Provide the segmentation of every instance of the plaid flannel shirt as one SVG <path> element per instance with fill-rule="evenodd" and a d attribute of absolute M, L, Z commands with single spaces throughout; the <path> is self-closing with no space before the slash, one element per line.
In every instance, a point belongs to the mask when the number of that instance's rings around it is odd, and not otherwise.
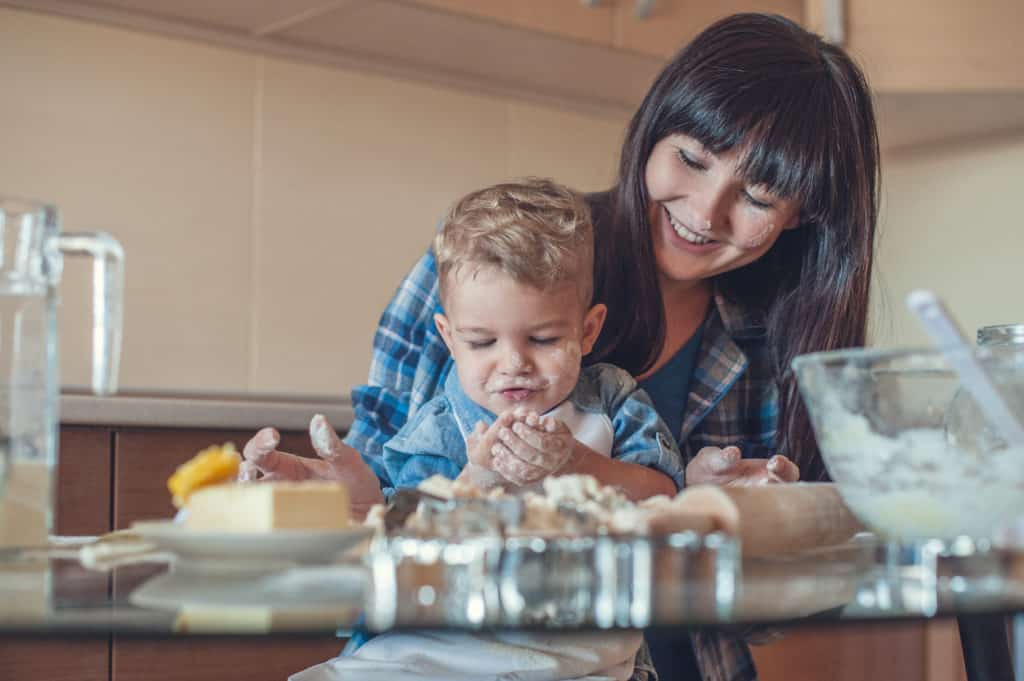
<path fill-rule="evenodd" d="M 428 252 L 413 268 L 382 315 L 375 337 L 368 384 L 353 389 L 352 398 L 355 420 L 344 440 L 360 452 L 377 475 L 385 492 L 394 487 L 383 464 L 383 446 L 429 400 L 442 392 L 452 365 L 450 355 L 433 322 L 433 315 L 440 311 L 436 265 L 432 254 Z M 686 462 L 703 446 L 741 445 L 745 456 L 768 457 L 774 450 L 778 416 L 778 392 L 776 379 L 770 370 L 763 326 L 757 319 L 716 295 L 705 329 L 694 372 L 679 441 Z M 745 641 L 710 629 L 691 634 L 704 681 L 757 681 L 756 671 Z"/>

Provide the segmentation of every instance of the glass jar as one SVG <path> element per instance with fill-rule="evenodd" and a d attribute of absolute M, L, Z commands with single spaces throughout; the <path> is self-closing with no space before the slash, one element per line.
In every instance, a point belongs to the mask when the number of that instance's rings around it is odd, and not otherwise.
<path fill-rule="evenodd" d="M 1000 365 L 1009 360 L 1009 356 L 1024 353 L 1024 323 L 983 326 L 977 332 L 977 346 L 989 351 L 982 359 L 999 386 L 1002 395 L 1020 421 L 1024 421 L 1024 386 L 1000 380 Z M 957 392 L 949 406 L 946 419 L 947 440 L 955 448 L 979 454 L 1005 448 L 1006 444 L 968 394 L 962 389 Z"/>
<path fill-rule="evenodd" d="M 1024 351 L 1024 324 L 1009 324 L 1005 325 L 987 326 L 978 330 L 978 347 L 989 347 L 998 349 L 1011 348 Z M 1024 547 L 1024 515 L 1011 520 L 1003 530 L 997 534 L 996 539 L 998 544 L 1018 549 Z M 1024 421 L 1024 413 L 1019 409 L 1014 409 L 1020 420 Z M 1023 387 L 1018 393 L 1018 399 L 1024 391 Z"/>
<path fill-rule="evenodd" d="M 977 333 L 977 343 L 979 347 L 993 347 L 1017 344 L 1024 344 L 1024 323 L 1013 324 L 986 326 L 979 329 Z"/>

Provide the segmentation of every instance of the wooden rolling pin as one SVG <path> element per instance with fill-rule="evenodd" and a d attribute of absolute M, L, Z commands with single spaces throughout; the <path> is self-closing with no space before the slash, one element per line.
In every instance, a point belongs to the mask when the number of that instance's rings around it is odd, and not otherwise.
<path fill-rule="evenodd" d="M 694 529 L 702 531 L 718 530 L 740 537 L 744 555 L 767 555 L 794 552 L 843 543 L 864 528 L 843 503 L 834 483 L 787 483 L 756 486 L 719 487 L 705 485 L 688 488 L 652 517 L 650 525 L 654 532 L 664 532 Z"/>

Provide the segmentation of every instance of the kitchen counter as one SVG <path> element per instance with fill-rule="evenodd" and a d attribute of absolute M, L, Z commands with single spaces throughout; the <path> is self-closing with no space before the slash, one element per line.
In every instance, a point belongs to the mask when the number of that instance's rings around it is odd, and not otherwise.
<path fill-rule="evenodd" d="M 340 433 L 350 428 L 353 418 L 351 403 L 347 398 L 332 399 L 324 396 L 291 396 L 248 394 L 194 394 L 167 392 L 139 393 L 127 392 L 108 397 L 101 397 L 75 390 L 62 391 L 60 402 L 60 421 L 62 425 L 123 426 L 178 428 L 258 429 L 267 425 L 282 430 L 305 430 L 314 414 L 323 414 Z"/>

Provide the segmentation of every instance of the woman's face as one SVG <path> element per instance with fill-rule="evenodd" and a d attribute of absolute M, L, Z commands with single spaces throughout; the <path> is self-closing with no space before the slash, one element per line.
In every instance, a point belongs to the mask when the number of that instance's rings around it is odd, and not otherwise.
<path fill-rule="evenodd" d="M 711 154 L 694 138 L 681 134 L 672 134 L 660 140 L 652 150 L 645 167 L 645 179 L 649 202 L 648 208 L 655 256 L 661 280 L 674 283 L 695 283 L 738 268 L 757 260 L 769 250 L 783 230 L 797 227 L 800 208 L 798 201 L 773 196 L 765 187 L 748 184 L 736 169 L 742 154 L 735 148 L 718 155 Z"/>

